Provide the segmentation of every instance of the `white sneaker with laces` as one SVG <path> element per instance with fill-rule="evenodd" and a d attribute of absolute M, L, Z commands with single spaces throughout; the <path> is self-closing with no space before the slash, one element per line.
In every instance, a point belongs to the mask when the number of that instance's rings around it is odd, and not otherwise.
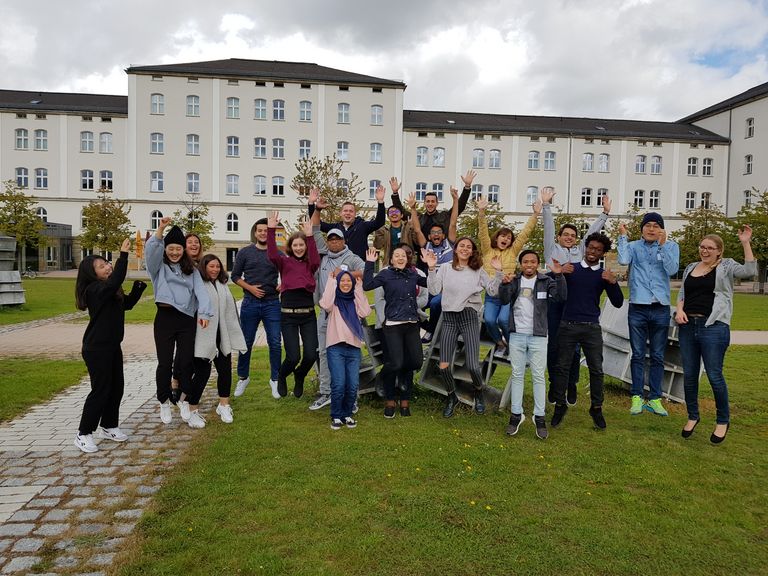
<path fill-rule="evenodd" d="M 216 412 L 220 417 L 223 423 L 233 423 L 233 413 L 232 409 L 230 405 L 225 405 L 219 404 L 216 409 Z"/>
<path fill-rule="evenodd" d="M 97 431 L 97 437 L 118 442 L 123 442 L 127 440 L 128 436 L 118 427 L 112 428 L 108 428 L 100 427 Z"/>
<path fill-rule="evenodd" d="M 249 376 L 244 379 L 239 379 L 236 385 L 234 396 L 238 397 L 242 396 L 250 381 Z"/>
<path fill-rule="evenodd" d="M 178 401 L 178 405 L 180 412 L 180 416 L 183 421 L 188 422 L 190 418 L 190 407 L 189 402 L 185 401 Z"/>
<path fill-rule="evenodd" d="M 84 435 L 77 434 L 74 440 L 74 445 L 82 451 L 86 453 L 92 453 L 98 451 L 98 448 L 94 442 L 92 434 Z"/>
<path fill-rule="evenodd" d="M 172 422 L 172 418 L 171 405 L 170 400 L 166 400 L 164 403 L 160 403 L 160 415 L 161 421 L 165 424 L 169 424 Z"/>
<path fill-rule="evenodd" d="M 198 429 L 206 427 L 206 421 L 204 417 L 200 414 L 198 410 L 193 410 L 195 411 L 191 411 L 190 416 L 187 422 L 189 427 Z"/>
<path fill-rule="evenodd" d="M 271 388 L 272 397 L 275 399 L 279 399 L 282 397 L 281 396 L 278 391 L 278 382 L 275 380 L 271 380 L 270 379 L 269 384 Z"/>

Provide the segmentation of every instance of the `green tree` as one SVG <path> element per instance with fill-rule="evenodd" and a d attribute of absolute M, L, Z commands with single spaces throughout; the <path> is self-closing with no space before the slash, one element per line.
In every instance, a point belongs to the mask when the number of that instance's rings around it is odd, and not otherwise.
<path fill-rule="evenodd" d="M 463 213 L 459 215 L 457 226 L 457 238 L 465 236 L 473 239 L 478 240 L 479 236 L 478 231 L 478 211 L 476 202 L 469 201 Z M 485 211 L 490 237 L 500 228 L 505 227 L 513 228 L 505 220 L 505 214 L 498 203 L 489 203 Z M 446 206 L 447 210 L 451 206 Z"/>
<path fill-rule="evenodd" d="M 215 227 L 215 223 L 209 219 L 209 206 L 202 202 L 196 202 L 192 196 L 188 199 L 183 201 L 183 209 L 177 209 L 172 216 L 172 224 L 178 226 L 187 234 L 194 233 L 200 238 L 201 246 L 201 251 L 207 250 L 213 243 L 212 234 Z"/>
<path fill-rule="evenodd" d="M 616 245 L 619 237 L 619 227 L 622 222 L 627 226 L 627 235 L 629 240 L 635 240 L 641 238 L 641 224 L 643 216 L 645 212 L 632 203 L 628 205 L 626 216 L 622 217 L 617 217 L 609 219 L 607 230 L 608 235 Z"/>
<path fill-rule="evenodd" d="M 131 235 L 129 214 L 130 208 L 125 201 L 111 198 L 112 190 L 103 187 L 97 191 L 98 199 L 89 202 L 83 209 L 83 232 L 80 237 L 81 245 L 86 248 L 104 251 L 114 251 L 118 250 L 123 240 Z"/>
<path fill-rule="evenodd" d="M 562 209 L 558 207 L 556 212 L 553 206 L 553 215 L 555 235 L 559 231 L 562 225 L 567 224 L 574 224 L 579 232 L 579 237 L 584 238 L 591 222 L 587 220 L 587 216 L 583 214 L 571 214 L 562 212 Z M 541 219 L 529 238 L 525 248 L 535 250 L 539 255 L 543 262 L 544 258 L 544 237 L 543 222 Z"/>
<path fill-rule="evenodd" d="M 302 158 L 295 163 L 296 174 L 292 180 L 290 187 L 297 192 L 299 201 L 306 204 L 310 188 L 317 186 L 320 190 L 320 194 L 328 203 L 328 207 L 323 210 L 323 222 L 337 222 L 341 220 L 340 211 L 342 205 L 346 202 L 351 202 L 359 207 L 359 195 L 366 189 L 356 173 L 350 172 L 347 177 L 344 173 L 344 162 L 338 159 L 335 155 L 320 159 L 314 156 Z M 358 209 L 358 214 L 364 217 L 368 210 L 364 209 Z"/>
<path fill-rule="evenodd" d="M 735 219 L 729 221 L 732 232 L 735 236 L 737 230 L 745 224 L 750 225 L 753 231 L 753 235 L 751 245 L 758 264 L 758 277 L 760 294 L 765 292 L 766 268 L 768 264 L 768 190 L 760 191 L 754 187 L 752 191 L 750 205 L 741 207 Z M 741 258 L 741 248 L 739 244 L 737 247 L 731 249 L 725 254 L 740 260 Z"/>
<path fill-rule="evenodd" d="M 16 250 L 17 261 L 25 246 L 44 246 L 46 238 L 43 234 L 46 224 L 37 216 L 35 208 L 37 201 L 35 197 L 26 195 L 14 180 L 6 180 L 4 184 L 4 189 L 0 194 L 0 232 L 15 239 L 17 243 Z"/>
<path fill-rule="evenodd" d="M 698 208 L 678 213 L 686 222 L 682 228 L 670 234 L 671 238 L 677 242 L 680 248 L 680 260 L 681 266 L 700 260 L 698 247 L 702 238 L 708 234 L 716 234 L 722 237 L 726 247 L 726 253 L 731 253 L 734 248 L 740 249 L 740 244 L 725 214 L 718 205 L 712 204 L 708 207 L 702 206 Z"/>

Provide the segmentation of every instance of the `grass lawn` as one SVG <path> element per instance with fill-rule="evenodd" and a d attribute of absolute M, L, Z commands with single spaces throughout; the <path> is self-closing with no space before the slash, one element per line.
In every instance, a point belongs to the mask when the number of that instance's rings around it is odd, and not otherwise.
<path fill-rule="evenodd" d="M 9 420 L 25 412 L 29 407 L 46 401 L 65 388 L 78 383 L 88 373 L 84 362 L 69 360 L 50 360 L 23 358 L 3 358 L 0 373 L 0 422 Z M 50 376 L 55 373 L 55 378 Z"/>
<path fill-rule="evenodd" d="M 441 418 L 441 398 L 423 392 L 415 399 L 412 418 L 383 419 L 381 401 L 367 398 L 362 401 L 357 430 L 330 431 L 328 410 L 306 411 L 311 398 L 272 400 L 263 371 L 252 372 L 252 383 L 245 396 L 234 400 L 235 423 L 227 427 L 214 418 L 159 493 L 126 550 L 115 560 L 114 573 L 125 575 L 166 574 L 416 575 L 597 574 L 764 574 L 768 558 L 766 509 L 768 466 L 764 409 L 768 396 L 768 347 L 731 347 L 725 370 L 731 389 L 733 427 L 725 444 L 715 447 L 707 439 L 714 425 L 714 406 L 705 379 L 700 427 L 689 441 L 679 436 L 686 418 L 683 406 L 672 404 L 670 418 L 628 415 L 629 395 L 618 387 L 608 387 L 605 408 L 608 431 L 593 431 L 584 395 L 546 442 L 536 439 L 529 419 L 513 439 L 502 434 L 509 414 L 472 415 L 465 407 L 451 420 Z M 259 349 L 253 365 L 266 366 L 266 352 Z M 500 386 L 507 371 L 498 370 L 495 384 Z"/>

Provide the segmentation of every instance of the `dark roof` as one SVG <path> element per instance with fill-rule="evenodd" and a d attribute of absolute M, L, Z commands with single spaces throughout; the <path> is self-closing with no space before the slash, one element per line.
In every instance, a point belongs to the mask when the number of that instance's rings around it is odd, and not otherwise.
<path fill-rule="evenodd" d="M 41 113 L 50 112 L 73 113 L 92 113 L 96 115 L 127 115 L 128 109 L 128 96 L 72 93 L 0 90 L 0 109 L 31 111 Z"/>
<path fill-rule="evenodd" d="M 163 74 L 211 77 L 253 78 L 282 81 L 332 83 L 336 84 L 375 85 L 406 88 L 404 82 L 379 78 L 321 66 L 311 63 L 253 60 L 233 58 L 224 60 L 145 66 L 131 66 L 125 71 L 129 74 Z"/>
<path fill-rule="evenodd" d="M 561 117 L 504 115 L 471 113 L 403 110 L 403 129 L 413 131 L 506 133 L 517 134 L 553 135 L 571 134 L 569 135 L 607 139 L 612 138 L 634 138 L 646 140 L 667 140 L 727 143 L 728 139 L 697 126 L 676 122 L 661 122 L 626 120 Z"/>
<path fill-rule="evenodd" d="M 742 93 L 706 108 L 679 120 L 679 122 L 686 122 L 691 123 L 704 118 L 708 117 L 735 107 L 739 105 L 748 103 L 768 96 L 768 82 L 754 87 Z"/>

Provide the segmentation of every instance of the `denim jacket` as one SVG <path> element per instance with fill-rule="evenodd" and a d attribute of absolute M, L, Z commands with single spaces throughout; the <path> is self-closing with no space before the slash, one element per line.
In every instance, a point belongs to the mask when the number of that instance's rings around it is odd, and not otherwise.
<path fill-rule="evenodd" d="M 567 297 L 567 287 L 565 278 L 561 273 L 553 277 L 538 272 L 536 279 L 534 291 L 536 296 L 534 302 L 533 336 L 548 337 L 548 312 L 549 302 L 564 302 Z M 520 281 L 521 274 L 516 274 L 509 283 L 502 284 L 499 289 L 499 298 L 502 305 L 510 304 L 512 309 L 519 293 Z M 515 332 L 514 310 L 511 310 L 509 324 L 510 332 Z M 548 294 L 546 298 L 539 298 L 538 295 L 544 293 Z"/>

